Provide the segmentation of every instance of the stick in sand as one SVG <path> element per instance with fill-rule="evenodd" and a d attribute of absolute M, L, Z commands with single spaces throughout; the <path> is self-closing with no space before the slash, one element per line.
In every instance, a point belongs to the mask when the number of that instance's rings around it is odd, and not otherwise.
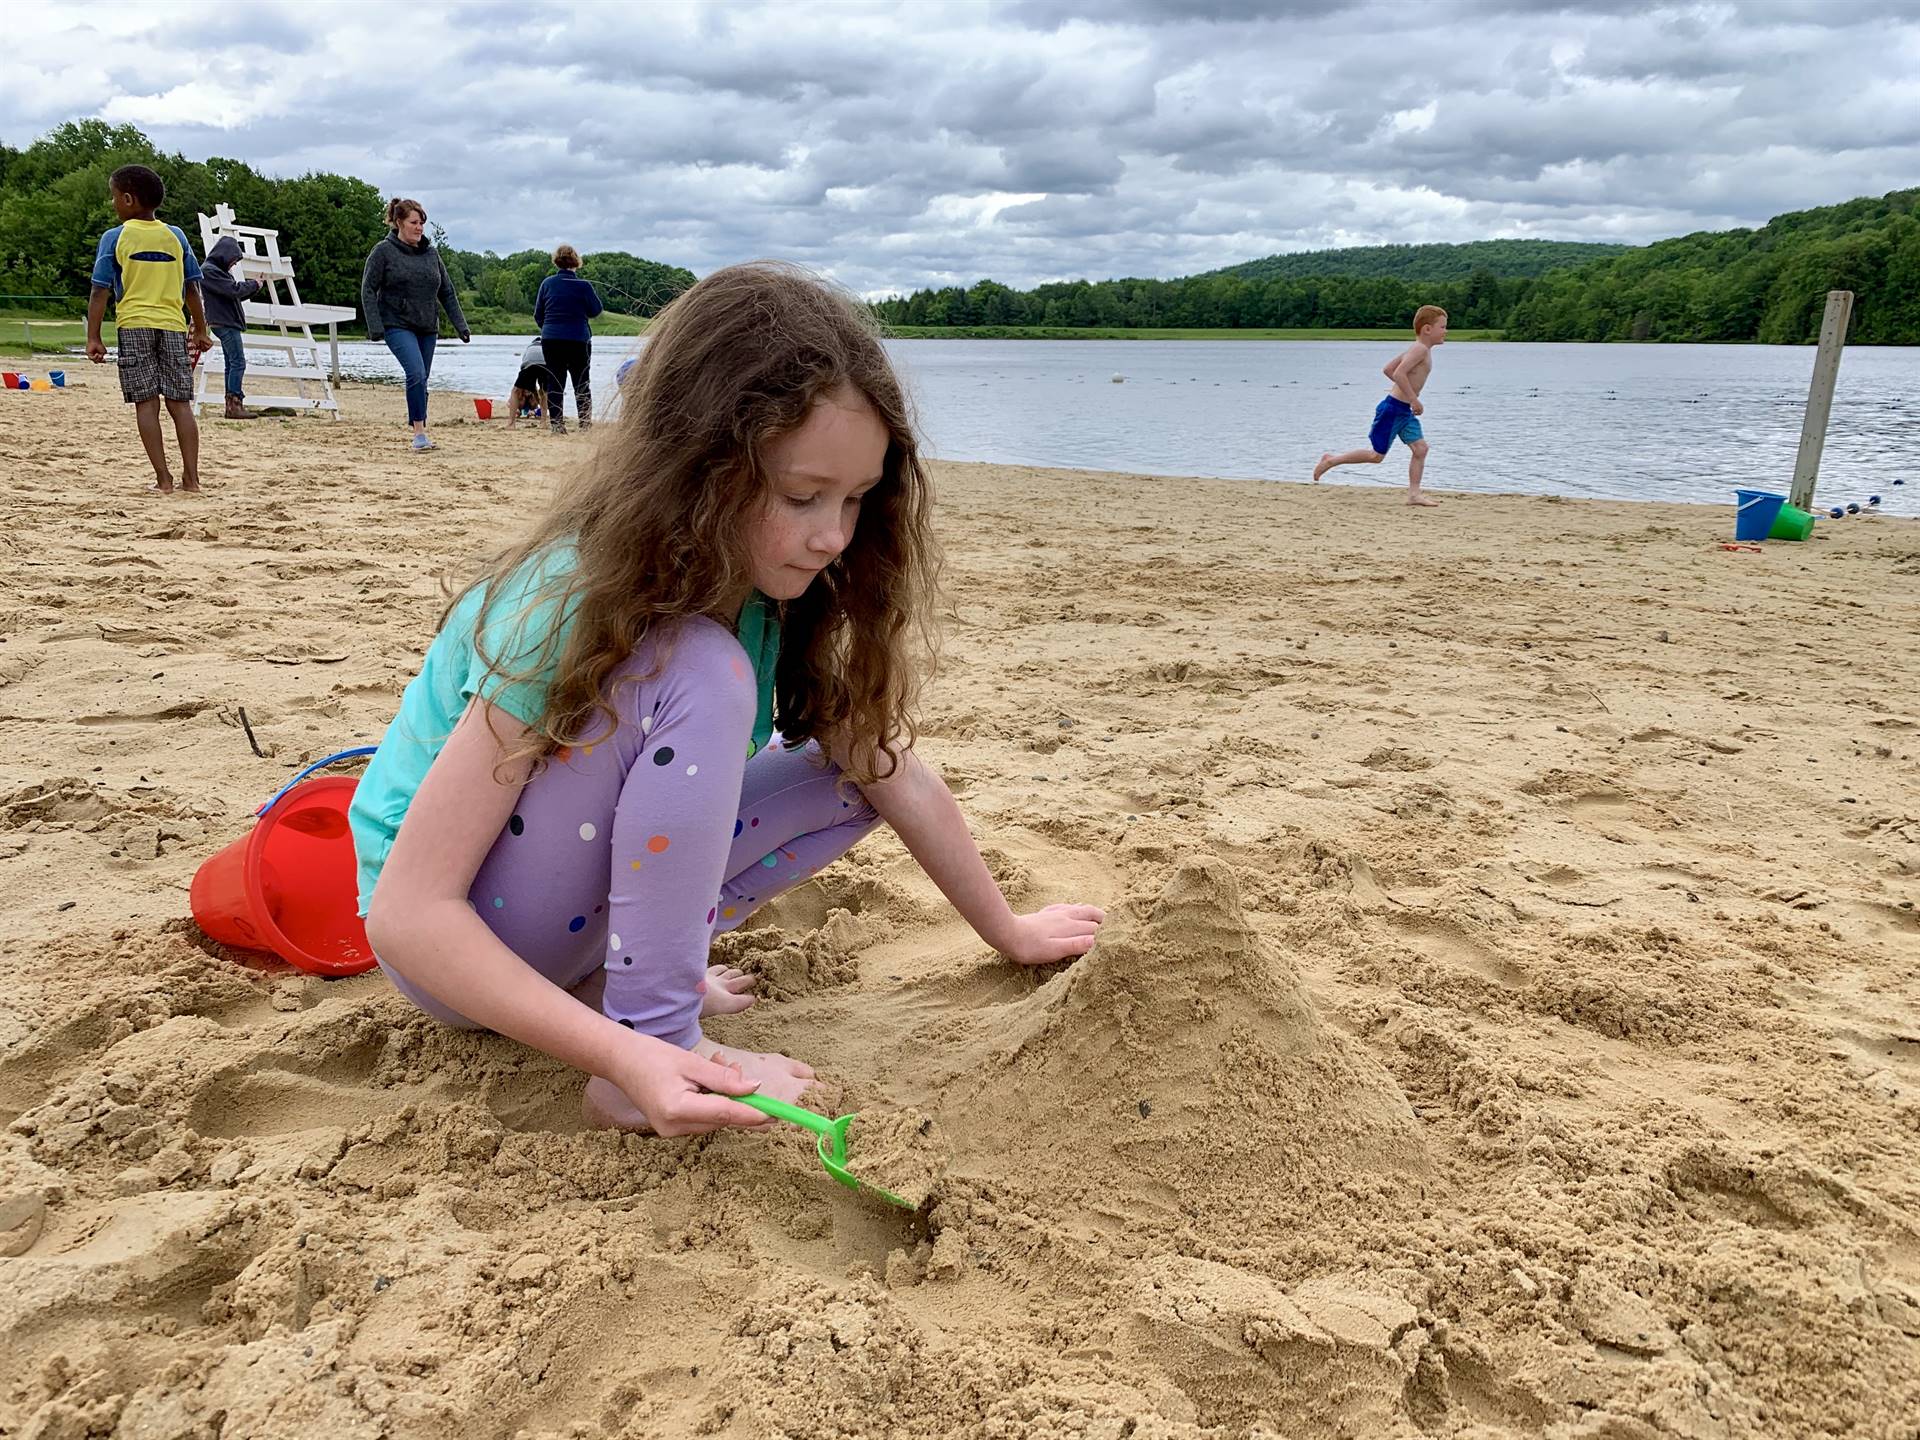
<path fill-rule="evenodd" d="M 244 707 L 238 707 L 238 716 L 253 754 L 258 758 L 269 758 L 260 748 L 248 721 Z"/>

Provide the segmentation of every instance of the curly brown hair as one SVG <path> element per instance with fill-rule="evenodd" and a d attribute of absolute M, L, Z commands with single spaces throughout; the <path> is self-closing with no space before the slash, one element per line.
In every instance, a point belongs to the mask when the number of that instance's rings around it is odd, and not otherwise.
<path fill-rule="evenodd" d="M 587 462 L 564 478 L 544 518 L 453 597 L 440 623 L 476 585 L 495 595 L 523 565 L 570 543 L 578 556 L 528 602 L 573 617 L 570 633 L 555 627 L 533 654 L 507 660 L 480 647 L 489 626 L 485 599 L 476 626 L 476 648 L 490 673 L 513 685 L 552 671 L 544 712 L 528 743 L 505 758 L 544 757 L 607 732 L 617 723 L 607 679 L 659 623 L 705 614 L 732 628 L 730 607 L 750 584 L 749 531 L 774 492 L 765 459 L 770 444 L 803 424 L 815 403 L 846 387 L 865 398 L 890 434 L 881 481 L 866 495 L 851 541 L 799 598 L 777 605 L 783 632 L 774 683 L 774 722 L 787 740 L 843 740 L 857 782 L 885 777 L 918 732 L 911 709 L 937 650 L 932 621 L 941 559 L 931 524 L 932 492 L 909 407 L 870 312 L 850 294 L 796 265 L 756 261 L 719 270 L 688 289 L 652 320 L 644 350 L 622 388 L 624 410 Z"/>
<path fill-rule="evenodd" d="M 571 245 L 563 243 L 556 248 L 551 257 L 553 265 L 558 269 L 578 270 L 582 263 L 578 250 Z"/>
<path fill-rule="evenodd" d="M 385 213 L 386 222 L 390 228 L 397 230 L 399 225 L 411 215 L 417 214 L 424 222 L 426 215 L 424 207 L 415 199 L 396 197 L 390 200 Z"/>

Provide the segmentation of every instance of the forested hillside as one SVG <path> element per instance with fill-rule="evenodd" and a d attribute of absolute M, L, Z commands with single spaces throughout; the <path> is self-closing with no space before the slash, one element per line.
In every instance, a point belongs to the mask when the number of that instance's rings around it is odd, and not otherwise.
<path fill-rule="evenodd" d="M 1630 248 L 1619 244 L 1518 239 L 1501 239 L 1453 244 L 1390 245 L 1323 250 L 1274 255 L 1208 272 L 1255 280 L 1337 275 L 1360 278 L 1387 277 L 1412 282 L 1464 281 L 1480 270 L 1502 279 L 1537 276 L 1551 270 L 1616 256 Z"/>
<path fill-rule="evenodd" d="M 1850 336 L 1857 343 L 1920 344 L 1920 189 L 1780 216 L 1758 230 L 1703 233 L 1613 252 L 1574 266 L 1535 273 L 1500 274 L 1491 263 L 1532 263 L 1583 249 L 1532 250 L 1542 242 L 1500 241 L 1454 246 L 1379 247 L 1276 257 L 1178 280 L 1074 280 L 1017 292 L 990 280 L 884 300 L 875 305 L 884 320 L 899 326 L 1342 328 L 1406 326 L 1417 306 L 1433 302 L 1447 309 L 1454 327 L 1503 329 L 1508 339 L 1809 343 L 1816 337 L 1827 289 L 1851 289 L 1857 296 Z M 1475 265 L 1466 275 L 1443 279 L 1442 272 L 1463 262 Z M 1322 272 L 1350 256 L 1351 272 Z M 1416 280 L 1395 266 L 1432 275 Z"/>
<path fill-rule="evenodd" d="M 1071 280 L 1019 291 L 991 280 L 891 297 L 873 304 L 881 320 L 899 327 L 1015 327 L 1155 329 L 1400 328 L 1423 303 L 1445 306 L 1456 329 L 1500 329 L 1509 339 L 1809 342 L 1816 336 L 1826 290 L 1846 287 L 1857 294 L 1850 338 L 1863 343 L 1920 344 L 1920 188 L 1779 216 L 1761 229 L 1695 234 L 1636 248 L 1521 240 L 1361 248 L 1276 256 L 1182 279 Z M 135 127 L 90 120 L 66 123 L 21 150 L 0 144 L 0 296 L 66 298 L 0 300 L 0 307 L 77 311 L 83 307 L 97 238 L 113 222 L 105 180 L 120 163 L 145 163 L 160 172 L 170 191 L 160 217 L 180 226 L 198 247 L 197 215 L 225 199 L 244 223 L 279 228 L 306 300 L 358 307 L 360 271 L 367 251 L 384 235 L 384 195 L 362 179 L 319 172 L 288 178 L 266 177 L 239 160 L 163 154 Z M 550 252 L 534 248 L 503 256 L 459 247 L 466 236 L 436 236 L 463 300 L 499 321 L 529 315 Z M 617 251 L 585 253 L 582 273 L 599 285 L 609 309 L 644 319 L 695 281 L 689 270 Z"/>
<path fill-rule="evenodd" d="M 107 177 L 122 164 L 146 164 L 161 174 L 169 192 L 158 217 L 182 228 L 197 251 L 201 248 L 197 217 L 225 200 L 242 224 L 279 229 L 282 249 L 295 259 L 301 296 L 309 302 L 360 308 L 360 275 L 367 252 L 388 232 L 383 219 L 386 197 L 363 180 L 323 172 L 282 179 L 262 175 L 243 162 L 216 157 L 201 162 L 158 151 L 138 128 L 90 120 L 66 123 L 22 150 L 0 145 L 0 296 L 68 297 L 70 310 L 84 307 L 98 237 L 116 222 L 108 198 Z M 527 250 L 504 257 L 442 244 L 443 257 L 465 302 L 530 315 L 540 279 L 550 272 L 549 250 Z M 581 272 L 599 284 L 608 309 L 638 317 L 650 316 L 695 280 L 690 271 L 617 251 L 585 253 Z M 0 300 L 0 307 L 39 310 L 62 308 L 44 299 Z M 418 197 L 432 215 L 432 196 Z"/>
<path fill-rule="evenodd" d="M 1764 343 L 1807 343 L 1816 337 L 1828 289 L 1852 289 L 1857 297 L 1848 337 L 1859 344 L 1920 344 L 1920 188 L 1779 216 L 1758 230 L 1704 232 L 1655 243 L 1609 260 L 1543 276 L 1520 297 L 1507 321 L 1508 338 L 1534 340 L 1758 341 Z"/>

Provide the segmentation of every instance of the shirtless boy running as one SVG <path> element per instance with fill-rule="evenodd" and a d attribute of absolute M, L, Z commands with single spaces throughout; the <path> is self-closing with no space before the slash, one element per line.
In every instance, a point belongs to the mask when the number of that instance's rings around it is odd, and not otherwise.
<path fill-rule="evenodd" d="M 1431 372 L 1432 348 L 1446 341 L 1447 313 L 1436 305 L 1421 306 L 1414 316 L 1415 343 L 1382 369 L 1393 387 L 1376 409 L 1368 446 L 1341 454 L 1323 453 L 1313 473 L 1316 483 L 1331 467 L 1348 464 L 1380 464 L 1396 437 L 1410 450 L 1408 506 L 1433 506 L 1442 503 L 1421 493 L 1421 483 L 1428 446 L 1417 417 L 1424 412 L 1419 396 Z"/>

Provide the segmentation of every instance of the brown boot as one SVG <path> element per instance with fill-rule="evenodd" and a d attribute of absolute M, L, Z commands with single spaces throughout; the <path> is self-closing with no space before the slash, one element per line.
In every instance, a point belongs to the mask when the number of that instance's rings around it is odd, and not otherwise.
<path fill-rule="evenodd" d="M 259 418 L 259 414 L 245 407 L 242 396 L 226 395 L 224 418 L 235 420 L 248 420 Z"/>

